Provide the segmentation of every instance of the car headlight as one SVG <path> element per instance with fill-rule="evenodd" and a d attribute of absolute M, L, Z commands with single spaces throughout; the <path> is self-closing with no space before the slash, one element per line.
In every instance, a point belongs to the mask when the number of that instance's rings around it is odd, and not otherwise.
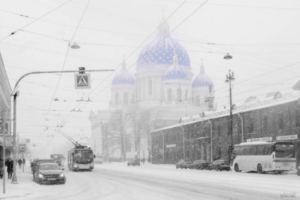
<path fill-rule="evenodd" d="M 44 178 L 44 176 L 42 174 L 38 174 L 39 179 L 40 178 Z"/>
<path fill-rule="evenodd" d="M 64 177 L 64 174 L 60 174 L 60 177 Z"/>
<path fill-rule="evenodd" d="M 77 166 L 77 164 L 74 164 L 75 169 Z"/>

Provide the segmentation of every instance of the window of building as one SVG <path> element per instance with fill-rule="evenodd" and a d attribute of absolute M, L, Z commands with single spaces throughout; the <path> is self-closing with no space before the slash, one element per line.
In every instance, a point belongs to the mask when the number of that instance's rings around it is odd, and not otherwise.
<path fill-rule="evenodd" d="M 246 126 L 247 133 L 252 133 L 254 130 L 254 121 L 252 117 L 250 116 L 249 116 L 246 121 L 247 125 Z"/>
<path fill-rule="evenodd" d="M 266 130 L 264 131 L 268 130 L 268 117 L 266 114 L 263 118 L 263 130 Z"/>
<path fill-rule="evenodd" d="M 284 127 L 284 117 L 282 112 L 280 115 L 279 113 L 278 120 L 279 129 L 283 129 Z"/>
<path fill-rule="evenodd" d="M 196 96 L 196 106 L 200 106 L 200 97 L 198 96 Z"/>
<path fill-rule="evenodd" d="M 128 93 L 124 93 L 124 97 L 123 101 L 124 105 L 127 105 L 128 103 Z"/>
<path fill-rule="evenodd" d="M 169 88 L 168 91 L 168 101 L 170 101 L 171 103 L 172 99 L 172 89 Z"/>
<path fill-rule="evenodd" d="M 177 91 L 177 101 L 180 102 L 182 101 L 182 93 L 181 88 L 178 88 Z"/>
<path fill-rule="evenodd" d="M 185 93 L 185 101 L 188 101 L 188 90 L 186 88 Z"/>
<path fill-rule="evenodd" d="M 149 95 L 152 95 L 152 80 L 149 80 L 148 83 L 149 91 Z"/>
<path fill-rule="evenodd" d="M 118 105 L 119 105 L 119 94 L 117 92 L 115 95 L 115 104 Z"/>
<path fill-rule="evenodd" d="M 295 118 L 295 123 L 296 127 L 300 127 L 300 110 L 296 110 L 295 116 L 296 120 Z"/>

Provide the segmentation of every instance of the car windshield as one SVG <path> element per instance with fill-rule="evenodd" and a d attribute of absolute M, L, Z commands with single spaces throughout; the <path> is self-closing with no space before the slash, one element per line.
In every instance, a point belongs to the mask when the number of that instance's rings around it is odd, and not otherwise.
<path fill-rule="evenodd" d="M 40 165 L 39 169 L 40 167 L 40 170 L 58 170 L 61 168 L 57 165 Z"/>
<path fill-rule="evenodd" d="M 295 148 L 293 144 L 276 144 L 275 149 L 275 154 L 276 158 L 295 158 Z"/>

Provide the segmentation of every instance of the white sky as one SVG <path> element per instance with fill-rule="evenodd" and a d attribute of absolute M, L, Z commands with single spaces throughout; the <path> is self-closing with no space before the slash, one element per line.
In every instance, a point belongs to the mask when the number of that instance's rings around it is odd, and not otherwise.
<path fill-rule="evenodd" d="M 180 0 L 113 0 L 107 1 L 91 0 L 78 28 L 75 32 L 87 4 L 89 0 L 2 0 L 0 11 L 0 49 L 12 88 L 19 77 L 30 71 L 63 70 L 76 70 L 80 66 L 84 66 L 88 69 L 117 69 L 125 55 L 128 70 L 134 74 L 139 50 L 132 54 L 141 43 L 155 30 L 162 19 L 162 8 L 166 9 L 166 18 L 178 8 L 184 1 Z M 228 85 L 224 82 L 226 74 L 230 68 L 234 71 L 236 80 L 233 90 L 233 103 L 243 103 L 248 96 L 257 96 L 261 98 L 268 92 L 277 91 L 284 93 L 291 92 L 291 87 L 299 80 L 300 64 L 290 65 L 299 62 L 300 30 L 300 0 L 210 0 L 188 19 L 184 21 L 205 0 L 188 0 L 180 8 L 168 21 L 171 31 L 181 24 L 170 36 L 175 38 L 185 47 L 189 54 L 194 74 L 198 75 L 201 61 L 203 60 L 206 72 L 214 82 L 216 99 L 219 108 L 228 103 L 229 99 Z M 113 77 L 113 73 L 92 73 L 92 90 L 74 90 L 74 74 L 63 74 L 58 85 L 59 75 L 33 75 L 22 80 L 18 102 L 18 131 L 21 137 L 29 137 L 34 141 L 51 141 L 47 135 L 54 134 L 56 139 L 60 138 L 55 131 L 57 125 L 66 124 L 60 130 L 70 135 L 78 138 L 90 134 L 90 123 L 87 117 L 90 110 L 107 109 L 110 98 L 110 83 Z M 31 24 L 10 37 L 6 37 L 11 33 L 30 23 L 66 2 L 67 4 Z M 77 42 L 81 48 L 77 50 L 70 49 L 67 55 L 68 43 L 74 35 L 73 41 Z M 77 102 L 83 95 L 86 101 L 88 97 L 93 101 L 89 103 Z M 233 56 L 233 60 L 223 60 L 224 55 L 228 52 Z M 69 112 L 74 109 L 80 109 L 84 112 Z M 52 101 L 56 96 L 60 101 Z M 23 17 L 19 15 L 29 16 L 30 18 Z"/>

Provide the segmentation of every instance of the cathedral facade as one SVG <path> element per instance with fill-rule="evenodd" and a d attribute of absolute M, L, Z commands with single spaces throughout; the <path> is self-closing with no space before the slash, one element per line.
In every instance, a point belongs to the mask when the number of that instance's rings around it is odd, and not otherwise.
<path fill-rule="evenodd" d="M 102 155 L 107 153 L 105 149 L 105 138 L 103 135 L 103 130 L 104 124 L 108 122 L 113 112 L 117 110 L 122 110 L 125 112 L 130 107 L 134 106 L 141 111 L 145 109 L 151 109 L 156 113 L 152 116 L 160 116 L 160 120 L 168 122 L 176 122 L 184 116 L 192 116 L 200 114 L 204 111 L 213 110 L 214 90 L 214 86 L 213 82 L 205 73 L 203 62 L 200 68 L 200 73 L 194 77 L 191 62 L 188 54 L 185 48 L 176 40 L 172 38 L 169 32 L 169 26 L 166 22 L 162 22 L 159 26 L 157 36 L 145 46 L 141 51 L 137 59 L 135 74 L 131 74 L 126 68 L 126 64 L 123 60 L 122 67 L 115 75 L 112 80 L 111 91 L 111 99 L 109 103 L 109 109 L 90 113 L 90 119 L 92 126 L 92 146 L 98 155 Z M 149 144 L 147 137 L 145 137 L 141 140 L 144 145 L 141 149 L 143 149 L 143 156 L 148 155 L 147 148 L 145 145 Z M 137 154 L 133 151 L 126 157 L 130 157 Z"/>

